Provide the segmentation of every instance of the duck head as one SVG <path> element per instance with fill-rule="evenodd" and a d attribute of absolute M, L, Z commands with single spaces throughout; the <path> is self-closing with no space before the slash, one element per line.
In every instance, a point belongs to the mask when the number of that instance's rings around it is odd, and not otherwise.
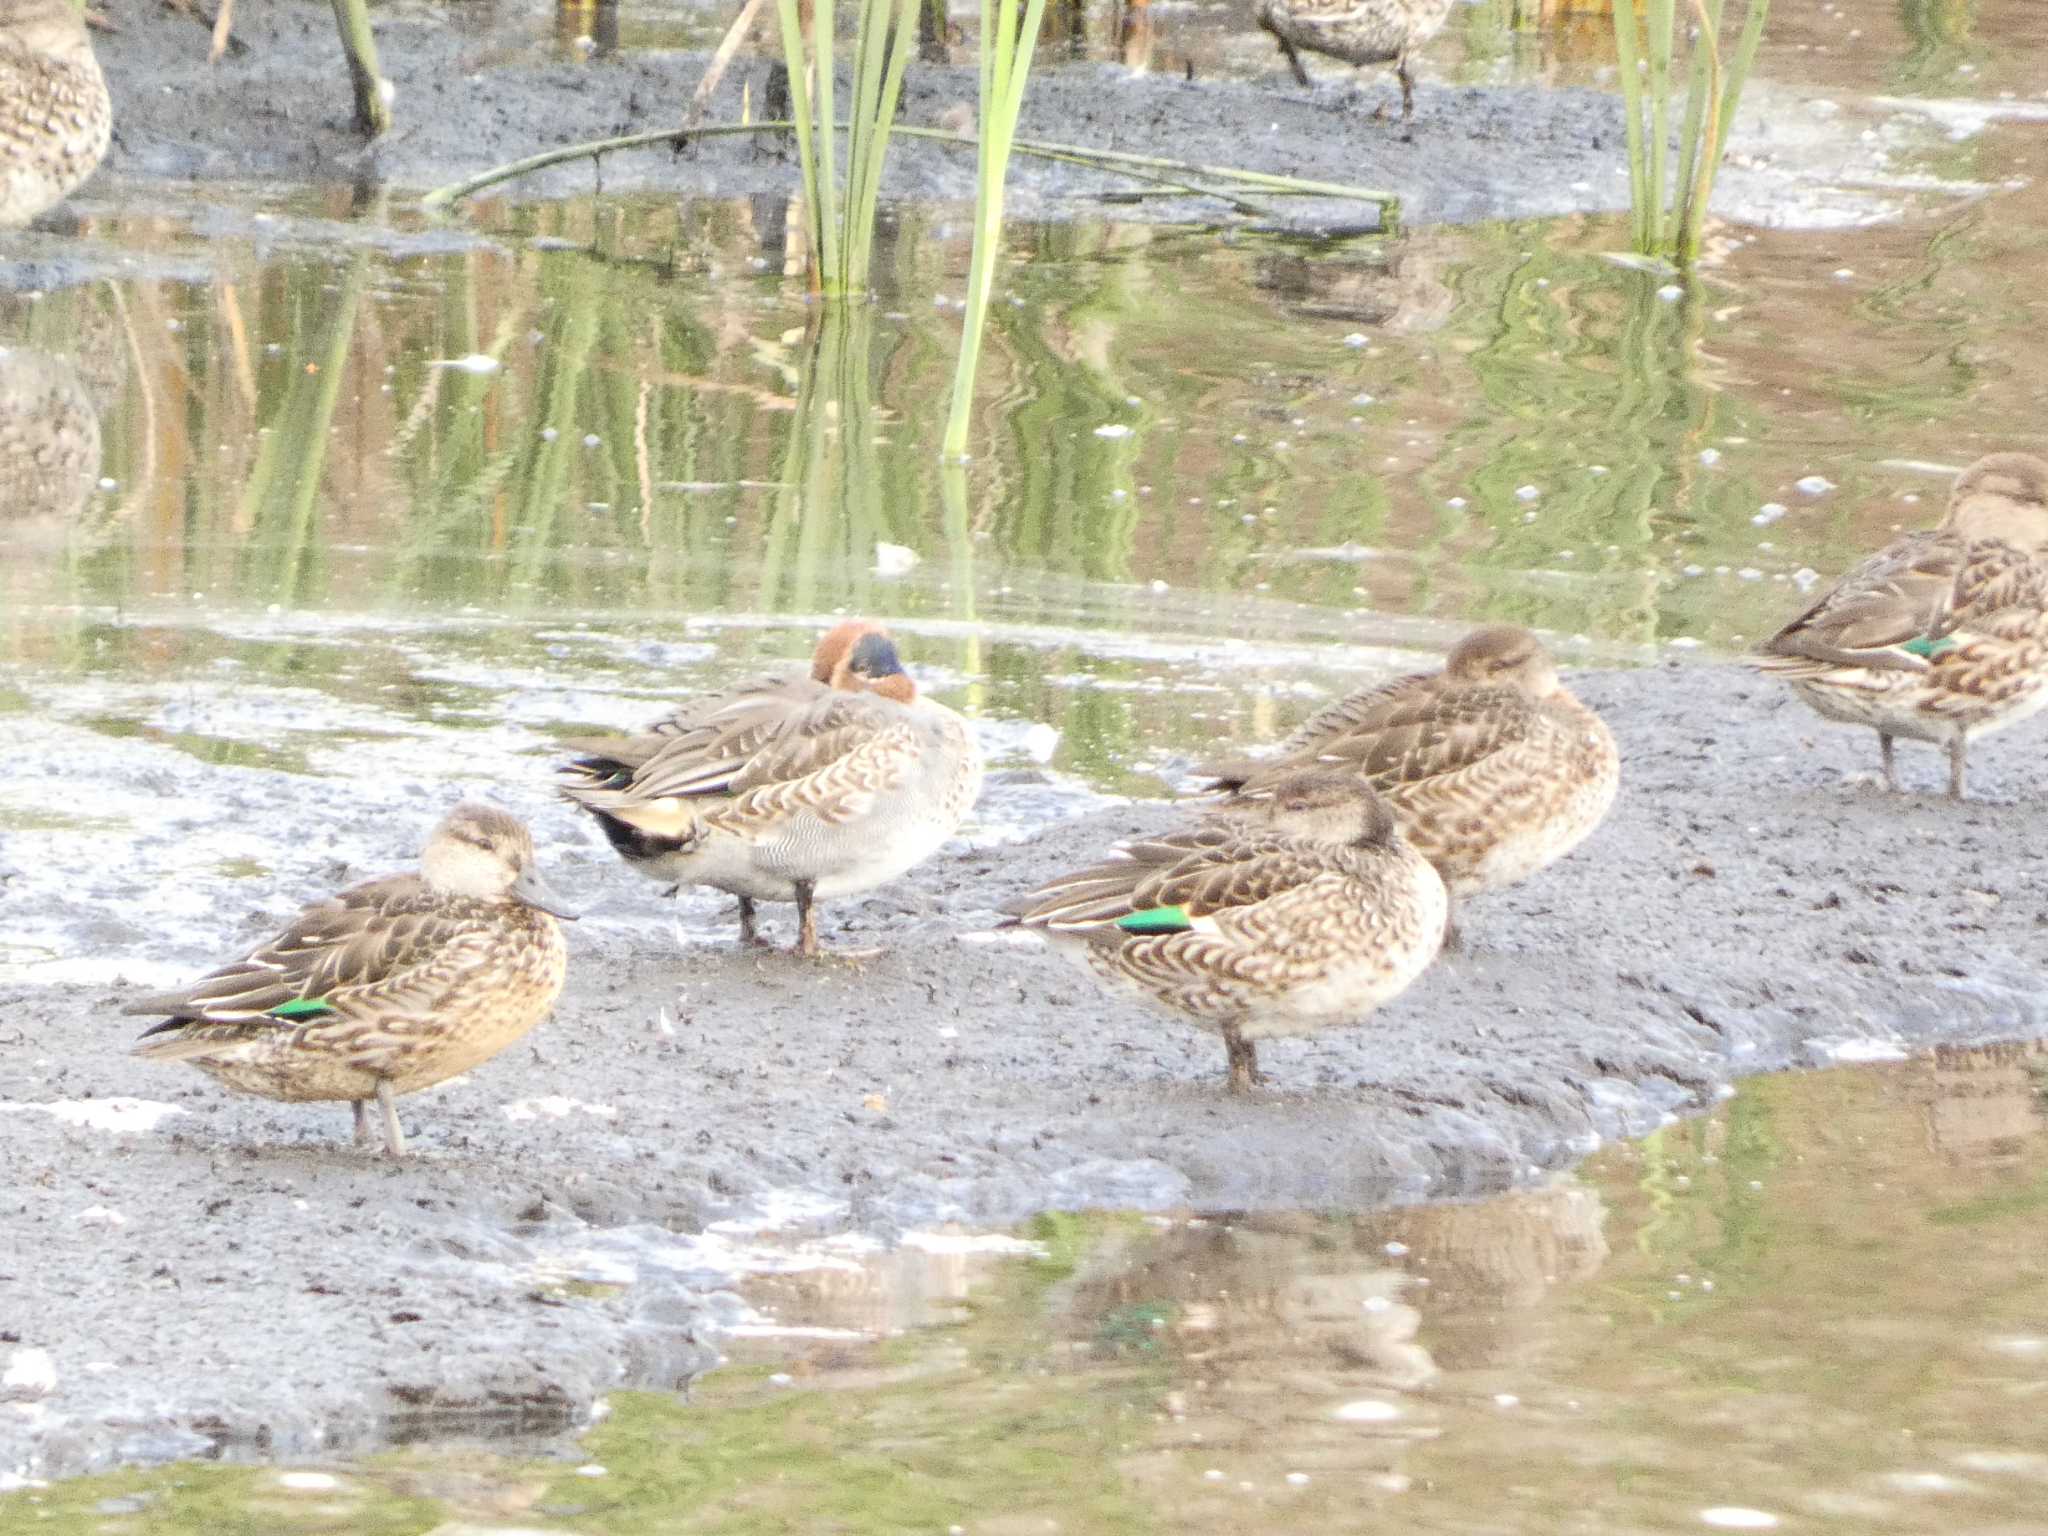
<path fill-rule="evenodd" d="M 812 679 L 842 691 L 869 691 L 908 705 L 917 697 L 915 683 L 903 668 L 892 638 L 883 626 L 867 620 L 850 620 L 835 627 L 822 638 L 813 656 Z"/>
<path fill-rule="evenodd" d="M 1532 632 L 1518 626 L 1496 625 L 1474 630 L 1459 641 L 1446 658 L 1445 676 L 1457 682 L 1513 687 L 1534 698 L 1545 698 L 1560 687 L 1556 668 L 1546 649 Z"/>
<path fill-rule="evenodd" d="M 1954 483 L 1943 525 L 1971 538 L 1997 538 L 2030 553 L 2048 553 L 2048 462 L 2029 454 L 2011 452 L 1988 455 L 1965 468 Z"/>
<path fill-rule="evenodd" d="M 1360 848 L 1386 847 L 1397 833 L 1392 811 L 1367 778 L 1353 770 L 1330 766 L 1310 766 L 1275 776 L 1244 795 L 1275 831 L 1294 837 Z"/>
<path fill-rule="evenodd" d="M 561 918 L 573 919 L 577 914 L 549 887 L 539 871 L 532 838 L 525 824 L 505 811 L 475 802 L 462 802 L 433 829 L 422 855 L 420 871 L 429 885 L 440 892 L 492 903 L 516 902 Z"/>

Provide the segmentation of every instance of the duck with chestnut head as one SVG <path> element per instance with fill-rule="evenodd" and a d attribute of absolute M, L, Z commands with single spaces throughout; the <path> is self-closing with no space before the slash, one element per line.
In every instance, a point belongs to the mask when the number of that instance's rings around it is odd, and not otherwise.
<path fill-rule="evenodd" d="M 1361 1022 L 1377 1007 L 1407 989 L 1442 946 L 1449 907 L 1444 885 L 1429 863 L 1401 837 L 1389 806 L 1356 770 L 1311 766 L 1274 776 L 1246 795 L 1242 815 L 1214 816 L 1184 832 L 1123 844 L 1106 862 L 1051 882 L 1010 905 L 1009 925 L 1034 930 L 1104 981 L 1180 1015 L 1225 1040 L 1231 1091 L 1248 1092 L 1258 1080 L 1257 1041 Z"/>
<path fill-rule="evenodd" d="M 365 882 L 306 907 L 279 936 L 185 988 L 133 1001 L 123 1012 L 166 1016 L 140 1038 L 136 1055 L 192 1063 L 232 1089 L 282 1101 L 351 1101 L 358 1143 L 369 1139 L 368 1103 L 378 1102 L 389 1154 L 401 1156 L 406 1146 L 393 1100 L 480 1065 L 522 1037 L 549 1013 L 564 984 L 567 951 L 556 917 L 573 917 L 540 876 L 531 835 L 520 820 L 494 807 L 465 801 L 433 829 L 418 870 Z"/>
<path fill-rule="evenodd" d="M 1872 728 L 1878 732 L 1885 784 L 1898 791 L 1893 742 L 1900 737 L 1935 743 L 1948 752 L 1950 797 L 1964 797 L 1969 743 L 2048 707 L 2048 461 L 2023 453 L 1997 453 L 1973 462 L 1955 480 L 1943 520 L 1935 529 L 1902 535 L 1840 577 L 1816 602 L 1761 645 L 1751 662 L 1765 673 L 1785 678 L 1808 705 L 1828 720 Z"/>
<path fill-rule="evenodd" d="M 668 885 L 709 885 L 739 898 L 742 942 L 756 942 L 755 903 L 794 902 L 799 913 L 799 951 L 818 953 L 815 902 L 870 891 L 921 863 L 951 837 L 979 796 L 982 758 L 962 717 L 918 692 L 885 628 L 860 619 L 841 624 L 821 638 L 808 673 L 752 680 L 684 705 L 636 737 L 571 742 L 579 755 L 560 769 L 560 792 L 593 815 L 627 865 Z"/>

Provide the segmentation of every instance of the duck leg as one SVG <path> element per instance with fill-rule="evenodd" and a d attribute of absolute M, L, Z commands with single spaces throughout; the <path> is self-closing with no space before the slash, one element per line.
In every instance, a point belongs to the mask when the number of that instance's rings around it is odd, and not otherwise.
<path fill-rule="evenodd" d="M 1958 800 L 1965 798 L 1967 738 L 1960 730 L 1952 739 L 1949 745 L 1950 768 L 1949 793 L 1950 798 Z"/>
<path fill-rule="evenodd" d="M 405 1153 L 405 1139 L 399 1120 L 389 1080 L 380 1078 L 377 1085 L 376 1096 L 382 1113 L 387 1151 L 393 1157 L 403 1157 Z"/>
<path fill-rule="evenodd" d="M 1900 786 L 1896 775 L 1894 738 L 1890 733 L 1880 730 L 1881 760 L 1884 780 L 1888 789 L 1896 793 L 1900 791 Z"/>
<path fill-rule="evenodd" d="M 358 1146 L 365 1146 L 372 1143 L 372 1135 L 368 1113 L 368 1101 L 363 1099 L 351 1100 L 353 1115 L 353 1141 Z"/>
<path fill-rule="evenodd" d="M 1461 911 L 1456 898 L 1447 896 L 1446 917 L 1439 953 L 1447 954 L 1462 953 L 1465 948 L 1465 938 L 1460 919 Z"/>
<path fill-rule="evenodd" d="M 1293 43 L 1277 32 L 1272 33 L 1282 50 L 1299 86 L 1312 89 L 1312 83 L 1298 52 Z"/>
<path fill-rule="evenodd" d="M 1404 51 L 1396 60 L 1396 71 L 1402 93 L 1402 119 L 1405 123 L 1412 118 L 1413 102 L 1413 81 L 1408 54 Z"/>
<path fill-rule="evenodd" d="M 1237 1094 L 1247 1093 L 1264 1079 L 1257 1066 L 1256 1042 L 1243 1037 L 1236 1025 L 1224 1025 L 1223 1034 L 1228 1054 L 1230 1092 Z"/>
<path fill-rule="evenodd" d="M 819 951 L 814 903 L 815 883 L 806 879 L 794 882 L 795 900 L 799 917 L 799 952 L 806 957 L 815 957 Z"/>
<path fill-rule="evenodd" d="M 743 895 L 738 897 L 739 937 L 743 947 L 759 946 L 764 942 L 759 934 L 756 923 L 756 909 L 754 901 Z"/>

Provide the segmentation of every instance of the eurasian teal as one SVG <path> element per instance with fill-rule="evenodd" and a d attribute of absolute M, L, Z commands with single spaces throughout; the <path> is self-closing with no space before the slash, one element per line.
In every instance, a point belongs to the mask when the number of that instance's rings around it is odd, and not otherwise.
<path fill-rule="evenodd" d="M 184 989 L 136 1000 L 124 1012 L 168 1015 L 139 1039 L 136 1055 L 190 1062 L 232 1089 L 284 1101 L 352 1101 L 357 1142 L 369 1140 L 367 1101 L 378 1101 L 389 1154 L 403 1156 L 405 1144 L 393 1101 L 479 1065 L 521 1038 L 548 1014 L 564 984 L 567 951 L 556 917 L 572 917 L 541 878 L 528 828 L 505 811 L 463 802 L 433 830 L 418 870 L 365 882 L 305 908 L 280 936 Z"/>
<path fill-rule="evenodd" d="M 1445 887 L 1429 863 L 1400 836 L 1391 810 L 1362 775 L 1341 769 L 1313 768 L 1277 775 L 1248 796 L 1247 815 L 1211 817 L 1189 830 L 1126 844 L 1104 863 L 1047 884 L 1009 907 L 1011 924 L 1033 929 L 1106 981 L 1177 1013 L 1225 1040 L 1232 1092 L 1248 1091 L 1258 1078 L 1257 1041 L 1356 1023 L 1407 988 L 1435 958 L 1444 937 L 1448 908 Z"/>
<path fill-rule="evenodd" d="M 919 693 L 885 628 L 859 619 L 840 624 L 820 639 L 809 674 L 759 678 L 684 705 L 637 737 L 571 742 L 581 755 L 561 769 L 561 792 L 592 813 L 627 864 L 663 883 L 707 885 L 738 897 L 742 941 L 756 943 L 755 902 L 790 901 L 798 907 L 801 953 L 818 953 L 815 901 L 867 892 L 924 861 L 954 833 L 979 796 L 982 758 L 961 716 Z"/>
<path fill-rule="evenodd" d="M 1954 483 L 1945 516 L 1935 529 L 1900 536 L 1840 578 L 1815 603 L 1763 644 L 1752 660 L 1761 671 L 1786 678 L 1801 698 L 1825 718 L 1877 730 L 1886 785 L 1897 791 L 1894 738 L 1905 737 L 1942 745 L 1949 755 L 1949 796 L 1964 796 L 1969 741 L 2017 722 L 2048 705 L 2048 462 L 2024 453 L 1997 453 L 1969 465 Z"/>

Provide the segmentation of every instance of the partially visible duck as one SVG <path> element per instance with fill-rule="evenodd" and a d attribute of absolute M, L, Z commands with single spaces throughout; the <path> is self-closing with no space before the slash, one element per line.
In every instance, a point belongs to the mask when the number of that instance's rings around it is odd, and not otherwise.
<path fill-rule="evenodd" d="M 70 194 L 96 170 L 109 145 L 112 113 L 108 90 L 83 22 L 82 8 L 65 0 L 0 0 L 0 226 L 23 226 Z"/>
<path fill-rule="evenodd" d="M 1320 53 L 1356 66 L 1393 63 L 1401 87 L 1403 120 L 1412 116 L 1413 93 L 1412 55 L 1443 27 L 1452 0 L 1259 0 L 1255 13 L 1257 24 L 1277 40 L 1298 83 L 1307 88 L 1311 83 L 1298 50 Z"/>
<path fill-rule="evenodd" d="M 982 758 L 961 716 L 919 693 L 884 627 L 857 619 L 839 625 L 820 639 L 808 674 L 757 679 L 684 705 L 637 737 L 571 742 L 581 755 L 560 769 L 561 793 L 591 812 L 628 865 L 663 883 L 709 885 L 739 898 L 742 941 L 756 942 L 755 904 L 766 900 L 796 903 L 801 953 L 817 954 L 816 901 L 863 893 L 902 874 L 931 855 L 953 834 L 980 795 Z"/>
<path fill-rule="evenodd" d="M 1312 716 L 1270 758 L 1224 762 L 1205 769 L 1231 795 L 1225 806 L 1278 776 L 1317 763 L 1362 773 L 1393 810 L 1408 841 L 1436 867 L 1454 898 L 1523 880 L 1572 850 L 1601 822 L 1614 800 L 1619 780 L 1619 754 L 1605 723 L 1563 686 L 1548 652 L 1532 632 L 1499 624 L 1469 632 L 1452 650 L 1441 673 L 1417 673 L 1351 695 Z"/>
<path fill-rule="evenodd" d="M 1011 905 L 1011 925 L 1035 929 L 1105 981 L 1173 1011 L 1225 1040 L 1231 1091 L 1246 1092 L 1258 1081 L 1257 1041 L 1362 1022 L 1376 1007 L 1405 990 L 1437 955 L 1447 923 L 1447 892 L 1431 865 L 1401 837 L 1389 807 L 1357 772 L 1314 767 L 1278 775 L 1255 792 L 1244 816 L 1214 817 L 1184 832 L 1124 844 L 1109 861 L 1047 884 Z"/>
<path fill-rule="evenodd" d="M 141 1036 L 136 1055 L 192 1063 L 232 1089 L 288 1102 L 350 1100 L 358 1143 L 369 1139 L 368 1102 L 379 1103 L 388 1153 L 402 1156 L 406 1146 L 393 1101 L 486 1062 L 530 1031 L 551 1010 L 565 979 L 566 948 L 556 917 L 572 917 L 540 875 L 529 830 L 516 818 L 490 806 L 463 802 L 434 829 L 422 853 L 420 870 L 372 880 L 310 905 L 276 938 L 181 990 L 135 1000 L 123 1012 L 167 1016 Z"/>
<path fill-rule="evenodd" d="M 1900 536 L 1840 578 L 1816 602 L 1760 646 L 1751 661 L 1762 671 L 1785 678 L 1811 707 L 1830 720 L 1877 730 L 1885 783 L 1897 791 L 1894 738 L 1921 739 L 1944 747 L 1949 757 L 1949 796 L 1964 796 L 1969 742 L 2048 707 L 2048 461 L 2023 453 L 1997 453 L 1973 462 L 1956 479 L 1944 517 L 1935 529 Z"/>

